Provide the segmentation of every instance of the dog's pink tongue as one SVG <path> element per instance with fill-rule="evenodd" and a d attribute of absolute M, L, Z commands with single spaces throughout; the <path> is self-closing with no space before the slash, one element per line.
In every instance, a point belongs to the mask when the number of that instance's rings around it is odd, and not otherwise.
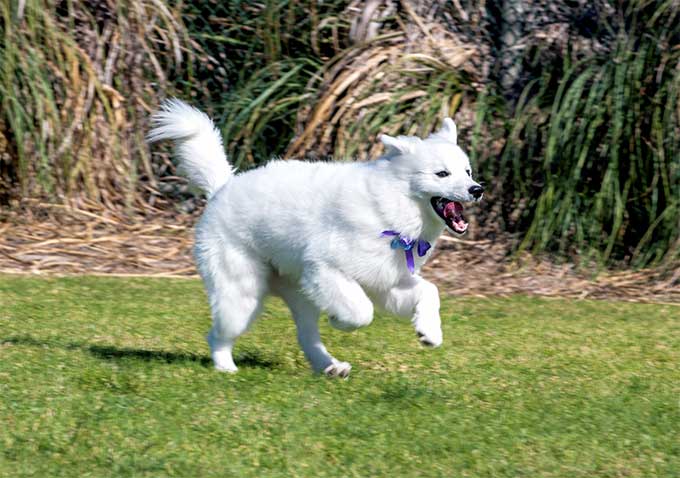
<path fill-rule="evenodd" d="M 454 218 L 462 214 L 463 208 L 462 204 L 456 201 L 452 201 L 447 203 L 443 211 L 445 218 Z"/>

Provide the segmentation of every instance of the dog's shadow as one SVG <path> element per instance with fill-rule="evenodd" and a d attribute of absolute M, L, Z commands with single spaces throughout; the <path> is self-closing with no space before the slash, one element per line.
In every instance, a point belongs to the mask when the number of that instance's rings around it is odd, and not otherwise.
<path fill-rule="evenodd" d="M 175 363 L 188 362 L 197 363 L 204 367 L 212 367 L 213 363 L 211 357 L 184 352 L 175 352 L 128 348 L 122 348 L 111 346 L 92 345 L 88 347 L 88 351 L 96 357 L 107 360 L 114 360 L 129 359 L 153 362 Z M 240 367 L 257 368 L 273 368 L 279 364 L 276 361 L 261 355 L 258 351 L 252 350 L 247 350 L 239 353 L 235 354 L 234 360 Z"/>
<path fill-rule="evenodd" d="M 212 362 L 209 357 L 185 352 L 176 352 L 119 347 L 107 345 L 90 345 L 83 348 L 88 352 L 100 359 L 112 361 L 129 360 L 128 359 L 148 362 L 177 363 L 187 362 L 197 363 L 205 367 L 210 366 Z"/>
<path fill-rule="evenodd" d="M 184 352 L 178 352 L 122 347 L 107 345 L 80 343 L 65 343 L 49 340 L 39 340 L 29 336 L 1 338 L 0 343 L 7 343 L 24 346 L 46 348 L 58 348 L 66 350 L 79 350 L 87 352 L 99 359 L 110 361 L 118 361 L 131 360 L 171 364 L 190 363 L 195 363 L 207 368 L 212 366 L 212 360 L 208 356 Z M 253 349 L 238 352 L 234 358 L 239 367 L 254 368 L 274 368 L 280 363 L 271 358 L 263 356 L 259 351 Z"/>

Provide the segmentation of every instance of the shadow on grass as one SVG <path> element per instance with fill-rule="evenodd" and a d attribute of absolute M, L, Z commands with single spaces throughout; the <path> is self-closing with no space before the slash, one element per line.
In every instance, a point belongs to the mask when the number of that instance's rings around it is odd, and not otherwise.
<path fill-rule="evenodd" d="M 11 344 L 23 346 L 46 348 L 59 348 L 65 350 L 79 350 L 87 352 L 100 359 L 113 361 L 130 359 L 135 360 L 151 362 L 176 363 L 197 363 L 204 367 L 212 367 L 212 361 L 210 357 L 186 352 L 174 352 L 158 350 L 139 349 L 106 345 L 94 345 L 83 343 L 64 343 L 57 340 L 38 340 L 28 336 L 0 338 L 0 344 Z M 274 368 L 280 363 L 266 356 L 255 350 L 247 350 L 236 354 L 234 358 L 239 367 L 260 368 Z"/>
<path fill-rule="evenodd" d="M 267 357 L 257 350 L 247 350 L 245 351 L 237 352 L 234 356 L 234 361 L 239 368 L 243 367 L 248 368 L 268 368 L 272 369 L 282 364 L 281 362 L 271 357 Z"/>
<path fill-rule="evenodd" d="M 210 357 L 183 352 L 173 352 L 157 350 L 138 349 L 103 345 L 90 345 L 83 348 L 99 359 L 112 360 L 130 359 L 144 361 L 152 361 L 169 363 L 188 362 L 198 363 L 206 368 L 212 364 Z"/>
<path fill-rule="evenodd" d="M 212 367 L 212 361 L 211 357 L 184 352 L 153 351 L 144 349 L 122 348 L 111 346 L 92 345 L 88 347 L 88 351 L 97 357 L 108 360 L 131 359 L 146 361 L 158 361 L 167 363 L 190 362 L 197 363 L 205 367 Z M 245 351 L 235 355 L 234 359 L 239 367 L 262 368 L 273 368 L 279 364 L 276 361 L 263 356 L 258 351 Z"/>

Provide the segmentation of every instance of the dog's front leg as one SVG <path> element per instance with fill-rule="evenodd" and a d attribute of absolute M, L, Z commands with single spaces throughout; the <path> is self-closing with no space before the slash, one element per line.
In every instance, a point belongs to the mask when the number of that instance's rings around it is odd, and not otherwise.
<path fill-rule="evenodd" d="M 359 284 L 338 270 L 322 265 L 314 265 L 306 268 L 301 281 L 301 288 L 305 295 L 322 310 L 327 311 L 330 325 L 341 330 L 350 330 L 369 325 L 373 319 L 373 304 Z"/>
<path fill-rule="evenodd" d="M 410 318 L 421 343 L 428 346 L 437 347 L 442 343 L 443 338 L 441 328 L 441 321 L 439 312 L 440 304 L 437 286 L 417 275 L 413 275 L 407 282 L 397 285 L 379 297 L 382 306 L 388 311 L 402 317 Z"/>

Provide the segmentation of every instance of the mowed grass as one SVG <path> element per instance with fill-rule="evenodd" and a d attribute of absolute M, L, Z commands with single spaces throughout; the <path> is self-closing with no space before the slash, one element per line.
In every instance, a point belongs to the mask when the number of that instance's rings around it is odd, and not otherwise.
<path fill-rule="evenodd" d="M 349 380 L 331 380 L 311 374 L 296 343 L 293 323 L 281 302 L 271 299 L 261 320 L 237 345 L 236 359 L 241 371 L 233 376 L 212 370 L 204 337 L 211 321 L 200 281 L 82 277 L 57 280 L 0 275 L 0 476 L 112 476 L 261 477 L 265 476 L 516 477 L 678 477 L 680 473 L 680 308 L 674 306 L 526 298 L 448 298 L 443 301 L 444 346 L 434 351 L 420 347 L 408 322 L 379 314 L 370 327 L 350 334 L 323 327 L 323 334 L 331 353 L 355 366 Z"/>

